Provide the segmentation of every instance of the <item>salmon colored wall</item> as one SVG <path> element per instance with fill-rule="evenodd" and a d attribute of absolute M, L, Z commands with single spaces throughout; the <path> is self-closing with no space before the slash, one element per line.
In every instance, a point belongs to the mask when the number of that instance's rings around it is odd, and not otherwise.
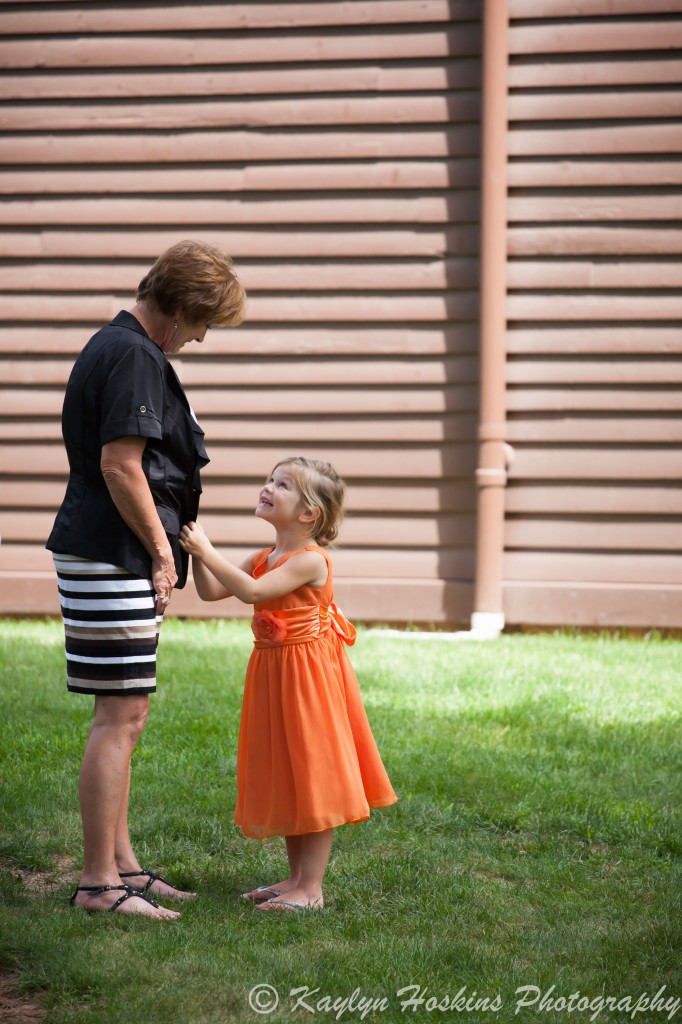
<path fill-rule="evenodd" d="M 161 250 L 181 237 L 204 237 L 231 251 L 250 294 L 248 323 L 236 331 L 213 331 L 202 350 L 175 361 L 206 434 L 211 463 L 205 474 L 204 526 L 226 552 L 238 558 L 271 539 L 267 528 L 252 516 L 254 497 L 265 474 L 282 454 L 303 453 L 330 458 L 348 479 L 350 514 L 335 558 L 339 598 L 349 615 L 370 620 L 466 623 L 471 610 L 474 551 L 474 484 L 478 372 L 478 236 L 480 12 L 477 0 L 378 0 L 354 2 L 145 5 L 116 2 L 67 10 L 49 2 L 0 7 L 0 61 L 4 68 L 0 178 L 6 229 L 0 241 L 0 532 L 1 612 L 57 612 L 50 558 L 42 547 L 64 489 L 66 461 L 60 440 L 59 413 L 70 365 L 90 334 L 131 301 L 137 282 Z M 184 614 L 245 614 L 239 603 L 203 606 L 189 590 L 176 595 L 170 610 Z"/>
<path fill-rule="evenodd" d="M 351 512 L 335 559 L 340 603 L 356 619 L 467 625 L 473 607 L 479 374 L 479 232 L 481 29 L 479 0 L 360 0 L 356 2 L 137 4 L 131 33 L 130 5 L 117 2 L 68 8 L 47 0 L 20 5 L 0 2 L 1 123 L 0 176 L 4 226 L 0 247 L 0 613 L 57 613 L 56 593 L 44 540 L 66 483 L 58 415 L 71 363 L 90 334 L 130 301 L 139 277 L 163 248 L 180 237 L 204 237 L 232 251 L 250 293 L 249 321 L 237 331 L 216 331 L 202 351 L 176 362 L 206 432 L 212 461 L 205 478 L 204 522 L 226 552 L 240 558 L 270 537 L 250 513 L 258 483 L 281 453 L 301 452 L 331 458 L 348 479 Z M 510 0 L 507 163 L 506 438 L 515 453 L 504 498 L 503 604 L 507 625 L 682 627 L 681 363 L 682 0 Z M 170 607 L 180 614 L 244 614 L 240 605 L 202 606 L 188 588 Z"/>
<path fill-rule="evenodd" d="M 516 452 L 506 496 L 505 610 L 508 623 L 681 627 L 682 623 L 682 489 L 682 379 L 681 232 L 682 136 L 682 1 L 668 0 L 510 0 L 507 328 L 507 435 Z"/>

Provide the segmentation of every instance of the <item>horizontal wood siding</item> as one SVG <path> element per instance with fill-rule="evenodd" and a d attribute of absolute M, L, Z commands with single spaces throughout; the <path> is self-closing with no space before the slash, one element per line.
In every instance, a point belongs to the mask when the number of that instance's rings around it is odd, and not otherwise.
<path fill-rule="evenodd" d="M 682 307 L 680 302 L 682 235 L 682 0 L 510 0 L 508 306 L 508 438 L 515 451 L 506 500 L 505 609 L 508 624 L 656 627 L 682 627 L 682 535 L 680 531 L 682 458 Z"/>
<path fill-rule="evenodd" d="M 57 598 L 48 554 L 42 549 L 67 478 L 58 417 L 72 361 L 90 334 L 130 302 L 138 281 L 161 250 L 183 236 L 212 240 L 233 254 L 250 296 L 248 321 L 240 330 L 211 332 L 205 345 L 174 361 L 206 433 L 209 452 L 202 517 L 208 532 L 229 555 L 239 558 L 272 538 L 267 526 L 253 518 L 254 497 L 265 474 L 282 454 L 302 453 L 331 459 L 349 482 L 349 515 L 335 559 L 339 598 L 350 615 L 364 620 L 466 622 L 471 612 L 475 505 L 474 483 L 478 379 L 478 231 L 480 28 L 479 0 L 373 0 L 366 2 L 135 4 L 124 3 L 66 5 L 49 1 L 0 5 L 0 63 L 4 73 L 0 109 L 0 190 L 4 227 L 0 242 L 0 613 L 56 612 Z M 179 614 L 246 614 L 239 602 L 202 606 L 189 586 L 170 606 Z"/>

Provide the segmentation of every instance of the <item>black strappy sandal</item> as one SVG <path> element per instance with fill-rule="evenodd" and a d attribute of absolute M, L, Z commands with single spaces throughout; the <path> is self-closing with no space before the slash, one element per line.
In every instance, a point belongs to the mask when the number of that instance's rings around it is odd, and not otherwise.
<path fill-rule="evenodd" d="M 141 890 L 137 890 L 126 884 L 115 886 L 110 885 L 98 886 L 78 886 L 70 900 L 70 905 L 74 907 L 76 898 L 78 891 L 85 891 L 97 895 L 105 892 L 112 891 L 123 890 L 124 894 L 108 908 L 106 912 L 116 912 L 120 905 L 132 897 L 136 897 L 144 900 L 155 908 L 159 909 L 159 904 L 155 902 L 152 898 L 146 895 Z M 88 913 L 98 913 L 103 911 L 98 909 L 78 906 Z"/>
<path fill-rule="evenodd" d="M 177 887 L 156 873 L 141 868 L 139 871 L 122 872 L 118 873 L 121 879 L 140 876 L 145 876 L 148 880 L 142 888 L 136 891 L 146 895 L 155 881 L 160 881 L 164 884 L 178 891 Z M 168 896 L 164 898 L 175 898 Z"/>

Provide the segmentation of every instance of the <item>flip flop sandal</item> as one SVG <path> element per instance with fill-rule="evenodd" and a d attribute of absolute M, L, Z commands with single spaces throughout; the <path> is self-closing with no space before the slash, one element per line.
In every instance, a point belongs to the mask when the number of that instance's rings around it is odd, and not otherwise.
<path fill-rule="evenodd" d="M 124 894 L 108 908 L 106 912 L 116 912 L 119 907 L 125 902 L 132 897 L 136 897 L 141 899 L 158 909 L 159 905 L 153 899 L 139 891 L 126 884 L 115 886 L 110 885 L 98 886 L 78 886 L 70 900 L 70 905 L 74 907 L 76 897 L 78 892 L 83 891 L 96 895 L 110 891 L 124 890 Z M 103 910 L 85 907 L 78 907 L 91 914 L 103 912 Z"/>
<path fill-rule="evenodd" d="M 155 881 L 160 881 L 179 892 L 178 888 L 159 875 L 153 872 L 141 868 L 139 871 L 132 871 L 119 873 L 120 879 L 132 877 L 145 876 L 148 880 L 142 888 L 136 891 L 146 895 Z M 166 899 L 174 897 L 166 895 Z M 129 887 L 134 888 L 134 886 Z"/>
<path fill-rule="evenodd" d="M 267 902 L 270 898 L 282 895 L 283 894 L 279 891 L 266 886 L 262 886 L 257 888 L 254 890 L 241 894 L 241 898 L 251 902 L 260 903 Z M 269 896 L 253 897 L 252 893 L 267 893 L 272 894 Z"/>
<path fill-rule="evenodd" d="M 265 911 L 265 907 L 282 908 L 282 910 L 277 909 L 275 912 L 298 911 L 314 911 L 323 909 L 316 905 L 299 903 L 282 899 L 271 899 L 264 902 L 260 909 Z"/>

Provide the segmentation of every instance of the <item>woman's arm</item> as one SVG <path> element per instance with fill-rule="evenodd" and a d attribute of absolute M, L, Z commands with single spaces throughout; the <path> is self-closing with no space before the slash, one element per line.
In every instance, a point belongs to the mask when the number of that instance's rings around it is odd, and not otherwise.
<path fill-rule="evenodd" d="M 327 567 L 324 557 L 319 553 L 310 551 L 302 552 L 259 579 L 255 579 L 245 571 L 229 562 L 217 553 L 203 531 L 194 522 L 183 527 L 180 537 L 180 543 L 196 560 L 200 559 L 204 566 L 226 590 L 230 594 L 247 604 L 253 604 L 285 595 L 306 584 L 322 586 L 327 578 Z"/>
<path fill-rule="evenodd" d="M 142 467 L 142 457 L 146 443 L 146 437 L 128 436 L 108 442 L 102 446 L 100 463 L 101 471 L 117 510 L 128 526 L 139 539 L 152 559 L 152 580 L 157 597 L 157 612 L 163 611 L 169 600 L 177 578 L 173 554 L 166 534 L 155 507 L 152 495 Z"/>

